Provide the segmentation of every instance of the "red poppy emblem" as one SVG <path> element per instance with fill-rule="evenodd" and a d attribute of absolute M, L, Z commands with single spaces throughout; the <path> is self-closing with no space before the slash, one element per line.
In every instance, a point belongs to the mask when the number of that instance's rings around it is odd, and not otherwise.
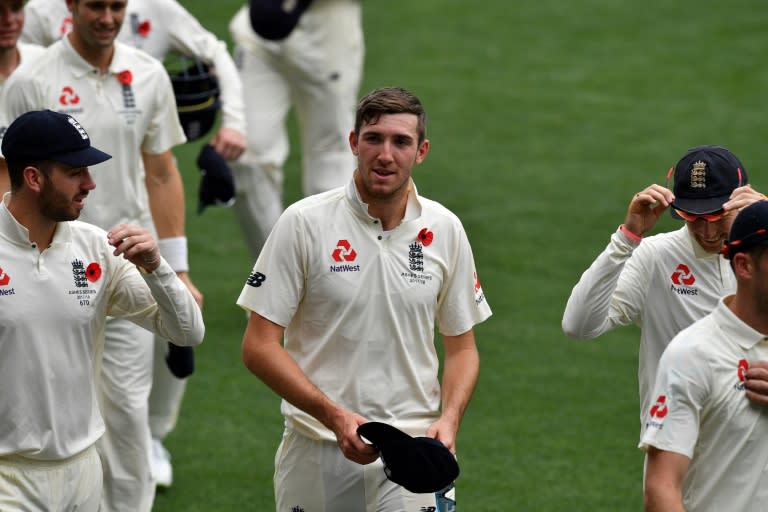
<path fill-rule="evenodd" d="M 130 85 L 132 82 L 133 77 L 131 71 L 129 70 L 124 70 L 117 74 L 117 77 L 120 83 L 124 85 Z"/>
<path fill-rule="evenodd" d="M 433 233 L 426 228 L 422 228 L 417 236 L 417 240 L 422 243 L 423 246 L 429 246 L 432 242 L 434 237 Z"/>
<path fill-rule="evenodd" d="M 100 265 L 94 262 L 88 265 L 86 269 L 86 278 L 91 282 L 95 282 L 101 278 L 102 272 Z"/>
<path fill-rule="evenodd" d="M 140 36 L 146 38 L 149 34 L 151 30 L 151 25 L 149 20 L 148 20 L 141 22 L 138 27 L 137 31 Z"/>

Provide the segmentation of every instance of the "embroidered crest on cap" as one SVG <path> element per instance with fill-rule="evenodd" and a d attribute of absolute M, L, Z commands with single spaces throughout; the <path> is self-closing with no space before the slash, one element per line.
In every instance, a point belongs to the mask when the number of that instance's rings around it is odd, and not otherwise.
<path fill-rule="evenodd" d="M 70 116 L 67 120 L 78 132 L 83 140 L 88 140 L 88 135 L 84 128 L 79 124 L 79 122 Z"/>
<path fill-rule="evenodd" d="M 690 183 L 691 188 L 706 188 L 706 163 L 702 161 L 697 161 L 693 163 L 690 178 L 691 182 Z"/>

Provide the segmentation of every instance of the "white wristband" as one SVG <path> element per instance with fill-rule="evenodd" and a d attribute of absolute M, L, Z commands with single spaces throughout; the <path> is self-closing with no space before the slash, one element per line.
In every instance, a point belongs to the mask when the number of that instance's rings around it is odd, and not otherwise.
<path fill-rule="evenodd" d="M 179 237 L 165 238 L 158 240 L 158 246 L 161 254 L 175 272 L 186 272 L 189 270 L 187 245 L 187 238 L 183 236 Z"/>

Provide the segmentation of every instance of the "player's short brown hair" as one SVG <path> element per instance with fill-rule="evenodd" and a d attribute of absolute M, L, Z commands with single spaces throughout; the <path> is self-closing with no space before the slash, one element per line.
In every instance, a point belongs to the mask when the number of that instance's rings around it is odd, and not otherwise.
<path fill-rule="evenodd" d="M 416 115 L 418 121 L 417 128 L 419 145 L 426 139 L 426 113 L 423 106 L 417 97 L 405 89 L 398 87 L 382 87 L 374 90 L 365 95 L 358 103 L 354 128 L 355 133 L 359 133 L 362 126 L 377 121 L 380 116 L 386 114 L 398 114 L 403 113 Z"/>

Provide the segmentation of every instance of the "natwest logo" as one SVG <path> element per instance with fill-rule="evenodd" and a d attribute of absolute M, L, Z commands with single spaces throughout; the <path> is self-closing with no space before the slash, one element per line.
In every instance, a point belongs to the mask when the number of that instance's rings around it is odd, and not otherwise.
<path fill-rule="evenodd" d="M 63 86 L 59 100 L 60 104 L 64 106 L 74 105 L 78 104 L 80 100 L 79 95 L 76 94 L 74 90 L 71 86 Z"/>
<path fill-rule="evenodd" d="M 353 262 L 356 258 L 357 255 L 355 250 L 351 247 L 350 243 L 346 240 L 343 239 L 338 241 L 336 249 L 332 252 L 332 256 L 333 260 L 340 263 L 343 262 Z"/>
<path fill-rule="evenodd" d="M 1 268 L 0 269 L 0 286 L 5 286 L 9 284 L 10 280 L 10 276 Z"/>
<path fill-rule="evenodd" d="M 744 382 L 746 379 L 746 373 L 749 368 L 749 365 L 747 359 L 742 359 L 738 361 L 737 375 L 740 382 Z"/>
<path fill-rule="evenodd" d="M 681 263 L 677 267 L 671 276 L 672 282 L 677 285 L 683 285 L 690 286 L 694 284 L 695 278 L 687 265 Z"/>
<path fill-rule="evenodd" d="M 665 417 L 669 411 L 668 407 L 666 403 L 666 395 L 660 395 L 657 399 L 655 404 L 651 407 L 650 412 L 650 417 L 660 419 Z"/>

